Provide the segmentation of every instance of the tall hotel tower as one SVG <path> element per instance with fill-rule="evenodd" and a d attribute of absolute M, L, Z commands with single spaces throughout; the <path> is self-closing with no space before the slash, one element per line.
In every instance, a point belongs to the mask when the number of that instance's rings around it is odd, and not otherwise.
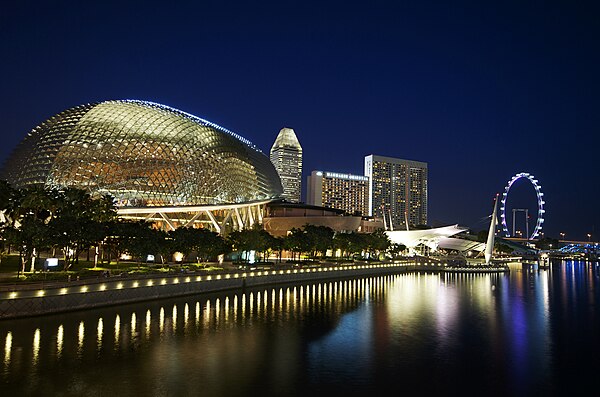
<path fill-rule="evenodd" d="M 300 202 L 301 198 L 302 160 L 302 149 L 293 129 L 289 128 L 282 128 L 279 133 L 270 151 L 270 159 L 278 173 L 280 177 L 283 188 L 283 197 L 290 202 Z"/>
<path fill-rule="evenodd" d="M 313 171 L 308 178 L 307 203 L 312 205 L 321 206 L 343 210 L 350 214 L 360 214 L 363 216 L 368 216 L 368 200 L 369 178 L 365 176 L 331 172 Z"/>
<path fill-rule="evenodd" d="M 383 218 L 385 213 L 385 222 L 390 229 L 390 219 L 393 230 L 402 230 L 406 229 L 407 218 L 409 225 L 427 225 L 427 216 L 428 168 L 427 163 L 373 155 L 365 156 L 365 176 L 370 177 L 370 192 L 368 201 L 369 215 Z"/>

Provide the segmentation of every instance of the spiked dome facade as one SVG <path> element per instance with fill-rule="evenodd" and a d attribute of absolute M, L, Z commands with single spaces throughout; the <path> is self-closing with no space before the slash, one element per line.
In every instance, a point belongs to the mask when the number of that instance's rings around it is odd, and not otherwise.
<path fill-rule="evenodd" d="M 70 186 L 81 188 L 93 193 L 109 193 L 115 198 L 119 207 L 136 207 L 212 205 L 249 202 L 277 198 L 282 194 L 281 182 L 275 169 L 267 157 L 246 139 L 218 125 L 170 107 L 154 103 L 134 100 L 114 100 L 78 106 L 59 113 L 33 129 L 11 154 L 4 167 L 2 177 L 18 188 L 33 186 L 61 187 Z"/>
<path fill-rule="evenodd" d="M 246 139 L 216 124 L 167 106 L 149 102 L 133 100 L 114 100 L 78 106 L 59 113 L 33 129 L 17 147 L 7 160 L 0 176 L 17 188 L 40 186 L 55 188 L 76 187 L 94 194 L 110 194 L 116 201 L 118 214 L 122 218 L 151 221 L 158 227 L 168 230 L 183 226 L 206 227 L 220 233 L 250 227 L 257 222 L 261 223 L 266 204 L 280 198 L 283 191 L 279 177 L 269 158 Z"/>

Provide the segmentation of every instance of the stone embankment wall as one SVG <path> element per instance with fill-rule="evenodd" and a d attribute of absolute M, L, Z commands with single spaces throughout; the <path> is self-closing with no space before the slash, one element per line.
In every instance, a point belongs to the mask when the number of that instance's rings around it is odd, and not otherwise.
<path fill-rule="evenodd" d="M 328 279 L 339 279 L 406 272 L 416 268 L 414 264 L 400 263 L 354 265 L 331 267 L 322 267 L 288 270 L 271 270 L 217 274 L 212 275 L 183 274 L 164 276 L 149 276 L 137 278 L 129 278 L 115 277 L 85 281 L 75 281 L 67 283 L 49 283 L 32 286 L 4 287 L 0 291 L 0 319 L 24 317 L 63 312 L 151 300 L 265 285 L 295 283 Z"/>

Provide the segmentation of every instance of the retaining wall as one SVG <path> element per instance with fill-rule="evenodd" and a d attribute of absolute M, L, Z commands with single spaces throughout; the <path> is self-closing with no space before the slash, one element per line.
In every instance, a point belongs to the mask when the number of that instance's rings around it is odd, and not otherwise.
<path fill-rule="evenodd" d="M 105 279 L 45 284 L 33 286 L 20 286 L 12 289 L 4 287 L 0 294 L 0 319 L 24 317 L 63 312 L 180 296 L 273 284 L 294 283 L 325 279 L 338 279 L 403 272 L 415 269 L 415 265 L 406 263 L 396 264 L 355 265 L 331 267 L 322 267 L 288 270 L 272 270 L 205 275 L 187 274 L 133 278 L 114 277 Z"/>

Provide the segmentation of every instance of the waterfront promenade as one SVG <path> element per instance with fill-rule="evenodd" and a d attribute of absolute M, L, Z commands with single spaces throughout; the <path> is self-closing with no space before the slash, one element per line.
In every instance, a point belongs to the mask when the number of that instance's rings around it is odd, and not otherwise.
<path fill-rule="evenodd" d="M 24 317 L 86 309 L 151 300 L 265 285 L 297 283 L 329 279 L 339 279 L 415 271 L 439 272 L 444 271 L 478 272 L 487 271 L 498 272 L 505 271 L 505 268 L 495 268 L 467 267 L 463 268 L 449 267 L 447 263 L 405 260 L 373 263 L 324 264 L 295 268 L 264 269 L 244 270 L 229 267 L 221 271 L 209 272 L 177 272 L 166 274 L 133 275 L 129 274 L 107 277 L 102 276 L 80 280 L 25 283 L 0 284 L 0 319 Z"/>
<path fill-rule="evenodd" d="M 140 275 L 128 275 L 93 278 L 61 282 L 47 282 L 6 284 L 0 287 L 0 319 L 33 316 L 150 300 L 264 285 L 304 282 L 313 280 L 342 278 L 395 273 L 414 269 L 416 264 L 407 262 L 397 263 L 357 264 L 334 266 L 326 266 L 273 270 L 245 270 L 233 269 L 215 272 L 200 272 Z"/>

